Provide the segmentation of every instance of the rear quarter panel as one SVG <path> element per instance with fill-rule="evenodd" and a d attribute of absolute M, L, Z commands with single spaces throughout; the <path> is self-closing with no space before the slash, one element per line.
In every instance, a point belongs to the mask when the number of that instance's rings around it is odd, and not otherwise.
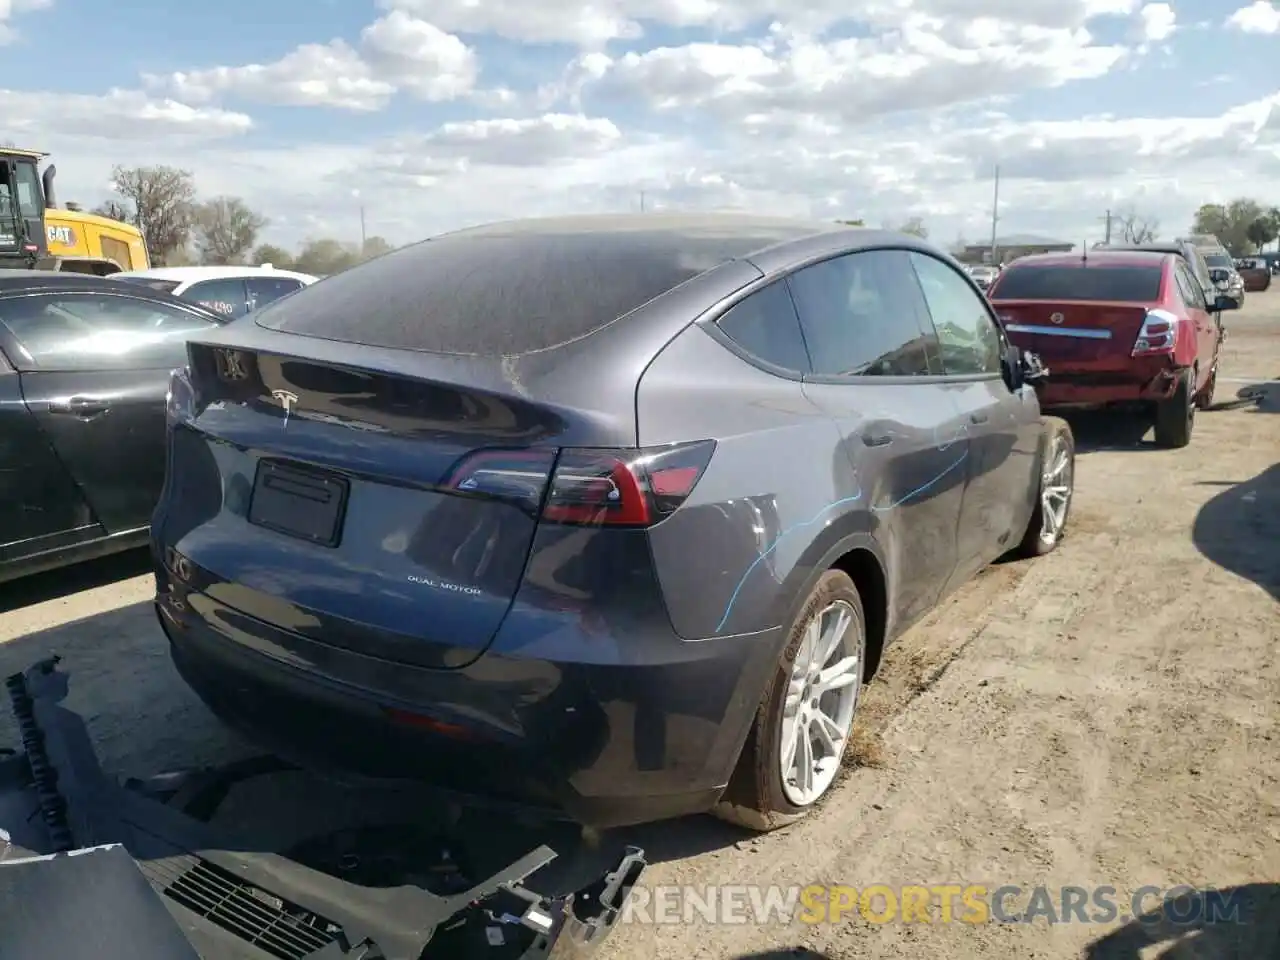
<path fill-rule="evenodd" d="M 859 489 L 837 425 L 806 398 L 801 383 L 762 371 L 721 345 L 701 327 L 691 326 L 656 358 L 638 385 L 637 406 L 641 446 L 710 438 L 718 443 L 710 465 L 686 504 L 651 530 L 651 547 L 664 598 L 675 630 L 689 640 L 761 631 L 787 621 L 800 591 L 834 547 L 853 541 L 874 549 L 873 519 L 859 503 Z"/>

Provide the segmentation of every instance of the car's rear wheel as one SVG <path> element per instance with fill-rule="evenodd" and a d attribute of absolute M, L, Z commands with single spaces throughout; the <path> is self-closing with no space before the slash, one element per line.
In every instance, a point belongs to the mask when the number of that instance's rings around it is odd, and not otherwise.
<path fill-rule="evenodd" d="M 813 809 L 836 781 L 850 736 L 864 678 L 866 643 L 866 623 L 861 598 L 851 578 L 840 570 L 827 571 L 811 592 L 793 622 L 781 661 L 759 708 L 731 782 L 715 812 L 721 818 L 753 830 L 768 831 L 795 821 Z"/>
<path fill-rule="evenodd" d="M 1155 441 L 1158 446 L 1169 448 L 1181 448 L 1190 444 L 1196 410 L 1194 382 L 1195 375 L 1191 369 L 1181 372 L 1173 396 L 1157 404 L 1155 414 Z"/>
<path fill-rule="evenodd" d="M 1044 449 L 1036 505 L 1021 542 L 1012 552 L 1014 557 L 1027 558 L 1045 555 L 1055 549 L 1065 535 L 1074 489 L 1074 473 L 1075 453 L 1074 438 L 1069 424 L 1057 417 L 1044 417 Z"/>

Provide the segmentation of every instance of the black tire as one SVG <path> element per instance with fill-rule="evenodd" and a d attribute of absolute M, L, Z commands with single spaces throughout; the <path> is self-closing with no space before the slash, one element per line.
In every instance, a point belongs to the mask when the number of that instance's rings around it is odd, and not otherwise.
<path fill-rule="evenodd" d="M 1155 414 L 1155 441 L 1158 446 L 1173 449 L 1185 447 L 1190 444 L 1196 410 L 1194 399 L 1194 371 L 1185 369 L 1179 376 L 1177 385 L 1173 394 L 1170 398 L 1157 404 Z"/>
<path fill-rule="evenodd" d="M 1009 555 L 1015 558 L 1026 559 L 1045 555 L 1055 550 L 1066 534 L 1074 495 L 1075 444 L 1073 434 L 1068 422 L 1056 417 L 1042 417 L 1042 423 L 1044 428 L 1042 453 L 1035 506 L 1021 542 Z M 1068 490 L 1060 521 L 1055 526 L 1047 516 L 1045 489 L 1054 479 L 1064 479 Z M 1060 450 L 1065 458 L 1065 474 L 1063 478 L 1052 476 L 1051 471 Z"/>
<path fill-rule="evenodd" d="M 819 580 L 794 619 L 778 666 L 760 704 L 729 785 L 713 812 L 719 819 L 759 832 L 768 832 L 796 821 L 818 806 L 834 785 L 841 781 L 838 773 L 824 794 L 805 806 L 798 806 L 790 801 L 784 792 L 781 765 L 781 746 L 783 711 L 793 665 L 809 622 L 835 601 L 845 601 L 853 610 L 853 622 L 849 628 L 855 635 L 860 663 L 865 671 L 866 655 L 866 623 L 862 601 L 855 585 L 848 575 L 838 570 L 828 570 Z M 860 695 L 854 707 L 855 718 Z"/>

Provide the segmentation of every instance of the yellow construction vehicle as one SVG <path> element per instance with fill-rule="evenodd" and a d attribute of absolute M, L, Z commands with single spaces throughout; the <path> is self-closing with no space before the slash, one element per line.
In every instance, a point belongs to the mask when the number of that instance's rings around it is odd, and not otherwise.
<path fill-rule="evenodd" d="M 128 224 L 80 211 L 58 208 L 53 185 L 57 167 L 49 164 L 41 175 L 38 165 L 48 156 L 42 152 L 11 147 L 0 147 L 0 267 L 38 269 L 106 275 L 125 270 L 147 269 L 150 265 L 144 238 L 138 229 Z"/>

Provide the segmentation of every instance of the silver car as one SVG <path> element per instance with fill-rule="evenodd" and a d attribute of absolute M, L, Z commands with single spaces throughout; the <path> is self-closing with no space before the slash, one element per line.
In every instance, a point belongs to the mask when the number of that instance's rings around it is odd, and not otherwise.
<path fill-rule="evenodd" d="M 1243 306 L 1245 297 L 1244 283 L 1243 279 L 1236 269 L 1233 259 L 1225 248 L 1215 251 L 1205 251 L 1204 256 L 1210 269 L 1211 277 L 1217 290 L 1234 300 L 1238 305 Z"/>

